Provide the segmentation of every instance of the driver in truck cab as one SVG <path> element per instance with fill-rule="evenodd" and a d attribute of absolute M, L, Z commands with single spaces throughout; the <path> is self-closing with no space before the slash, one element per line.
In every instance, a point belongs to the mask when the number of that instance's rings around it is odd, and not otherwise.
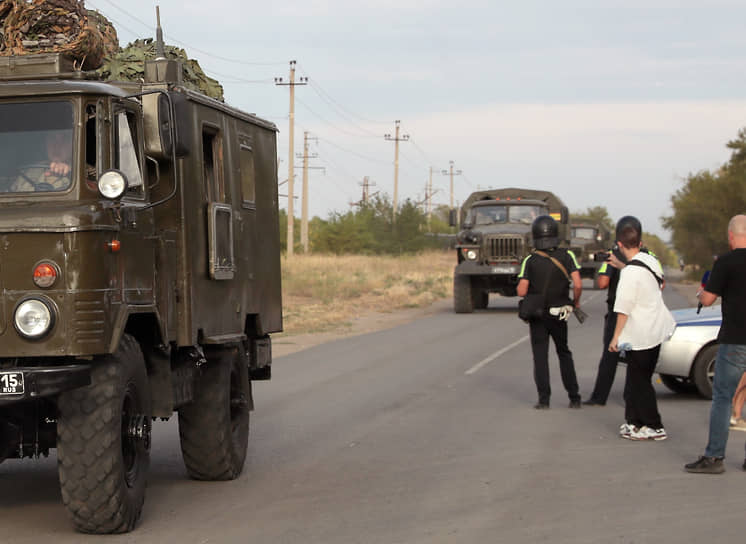
<path fill-rule="evenodd" d="M 25 165 L 20 171 L 17 178 L 11 187 L 11 192 L 62 191 L 69 187 L 71 181 L 70 177 L 72 158 L 72 130 L 61 130 L 48 132 L 45 137 L 45 143 L 47 159 L 41 163 Z"/>

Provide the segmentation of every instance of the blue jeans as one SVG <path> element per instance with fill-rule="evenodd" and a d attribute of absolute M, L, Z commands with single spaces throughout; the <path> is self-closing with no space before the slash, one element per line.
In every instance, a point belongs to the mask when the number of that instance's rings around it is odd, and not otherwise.
<path fill-rule="evenodd" d="M 729 424 L 734 393 L 741 378 L 746 369 L 746 344 L 720 344 L 716 358 L 713 385 L 713 391 L 708 443 L 704 455 L 711 457 L 724 458 L 729 432 Z"/>

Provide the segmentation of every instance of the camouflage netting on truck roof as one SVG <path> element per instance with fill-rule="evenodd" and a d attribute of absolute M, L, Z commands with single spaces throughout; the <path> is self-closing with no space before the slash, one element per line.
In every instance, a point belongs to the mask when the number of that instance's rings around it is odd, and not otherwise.
<path fill-rule="evenodd" d="M 156 44 L 151 38 L 139 39 L 129 44 L 111 57 L 104 60 L 104 63 L 98 71 L 104 79 L 124 81 L 138 80 L 144 77 L 144 61 L 156 59 Z M 218 81 L 206 75 L 196 60 L 189 59 L 183 49 L 172 46 L 166 45 L 164 51 L 166 59 L 178 59 L 182 62 L 183 76 L 183 86 L 198 91 L 217 100 L 224 101 L 223 88 Z"/>
<path fill-rule="evenodd" d="M 98 12 L 86 9 L 83 0 L 0 0 L 0 56 L 25 55 L 48 53 L 61 53 L 75 61 L 76 66 L 84 70 L 96 70 L 102 78 L 110 80 L 136 81 L 144 77 L 144 60 L 155 60 L 156 50 L 153 39 L 138 39 L 121 50 L 115 28 L 107 18 Z M 223 102 L 223 89 L 218 81 L 207 76 L 196 61 L 188 58 L 184 50 L 173 46 L 165 46 L 165 57 L 182 61 L 184 86 Z"/>

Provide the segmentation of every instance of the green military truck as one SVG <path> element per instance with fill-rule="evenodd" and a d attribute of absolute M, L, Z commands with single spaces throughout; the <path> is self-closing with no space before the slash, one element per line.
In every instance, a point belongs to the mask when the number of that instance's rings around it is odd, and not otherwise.
<path fill-rule="evenodd" d="M 601 224 L 586 222 L 577 222 L 571 224 L 571 236 L 570 247 L 577 259 L 581 267 L 580 274 L 582 278 L 587 278 L 595 280 L 600 266 L 604 263 L 604 258 L 609 249 L 611 242 L 611 233 L 608 228 Z"/>
<path fill-rule="evenodd" d="M 457 263 L 454 272 L 454 306 L 456 313 L 471 313 L 475 309 L 487 308 L 489 293 L 495 292 L 505 296 L 516 296 L 517 278 L 522 261 L 533 249 L 531 229 L 534 218 L 543 215 L 551 215 L 558 223 L 561 246 L 569 247 L 570 236 L 568 209 L 557 196 L 547 191 L 513 188 L 478 191 L 471 194 L 461 208 L 461 228 L 456 241 Z"/>
<path fill-rule="evenodd" d="M 0 460 L 45 457 L 56 447 L 62 500 L 78 530 L 95 534 L 132 531 L 140 517 L 144 500 L 153 419 L 178 415 L 181 450 L 189 476 L 203 480 L 236 479 L 245 463 L 252 399 L 251 381 L 271 378 L 271 333 L 282 331 L 280 258 L 275 125 L 181 86 L 182 69 L 177 61 L 161 59 L 145 63 L 145 81 L 116 83 L 97 81 L 57 53 L 34 56 L 0 57 L 0 444 Z"/>

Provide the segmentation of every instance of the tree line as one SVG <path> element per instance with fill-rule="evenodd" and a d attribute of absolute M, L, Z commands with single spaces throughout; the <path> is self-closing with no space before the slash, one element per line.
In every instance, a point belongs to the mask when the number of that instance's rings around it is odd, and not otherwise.
<path fill-rule="evenodd" d="M 730 141 L 725 145 L 732 151 L 729 160 L 714 171 L 704 170 L 689 174 L 685 179 L 682 186 L 671 198 L 673 215 L 663 218 L 663 226 L 672 232 L 672 243 L 687 264 L 694 264 L 706 269 L 711 267 L 714 256 L 725 252 L 729 249 L 726 235 L 728 222 L 733 215 L 746 213 L 746 129 L 740 129 L 736 139 Z"/>

